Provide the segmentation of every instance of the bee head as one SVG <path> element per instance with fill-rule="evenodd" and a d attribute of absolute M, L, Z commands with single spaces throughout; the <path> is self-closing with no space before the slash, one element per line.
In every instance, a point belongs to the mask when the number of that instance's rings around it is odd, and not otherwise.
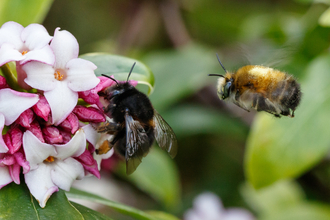
<path fill-rule="evenodd" d="M 217 90 L 218 97 L 222 100 L 226 99 L 230 94 L 230 91 L 232 83 L 232 79 L 230 79 L 228 80 L 225 76 L 218 74 L 209 74 L 209 76 L 219 76 L 220 78 L 218 79 Z M 216 54 L 218 61 L 225 72 L 226 74 L 227 72 L 227 71 L 221 62 L 219 57 L 218 54 Z"/>
<path fill-rule="evenodd" d="M 133 66 L 132 66 L 127 78 L 126 82 L 119 82 L 113 78 L 104 74 L 101 75 L 109 78 L 115 82 L 116 84 L 115 86 L 111 86 L 107 88 L 101 93 L 100 92 L 100 96 L 102 96 L 107 99 L 110 100 L 114 97 L 124 93 L 125 92 L 133 88 L 134 88 L 128 81 L 131 74 L 136 63 L 134 62 Z"/>

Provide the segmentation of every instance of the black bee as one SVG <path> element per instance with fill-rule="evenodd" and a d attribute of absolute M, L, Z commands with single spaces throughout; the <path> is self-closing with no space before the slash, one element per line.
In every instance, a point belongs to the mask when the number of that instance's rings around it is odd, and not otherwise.
<path fill-rule="evenodd" d="M 102 75 L 109 78 L 116 82 L 116 85 L 105 88 L 103 91 L 99 92 L 100 97 L 102 97 L 109 103 L 104 109 L 104 113 L 113 119 L 113 123 L 109 121 L 97 128 L 97 132 L 106 132 L 114 135 L 112 140 L 103 144 L 100 148 L 96 150 L 96 154 L 103 154 L 110 150 L 113 146 L 115 148 L 116 152 L 125 157 L 126 163 L 126 173 L 129 174 L 133 173 L 141 162 L 143 157 L 147 155 L 155 139 L 160 147 L 168 152 L 173 159 L 177 153 L 177 139 L 172 129 L 153 107 L 148 97 L 143 93 L 139 91 L 127 82 L 135 65 L 135 62 L 130 71 L 126 82 L 122 83 L 108 76 Z"/>

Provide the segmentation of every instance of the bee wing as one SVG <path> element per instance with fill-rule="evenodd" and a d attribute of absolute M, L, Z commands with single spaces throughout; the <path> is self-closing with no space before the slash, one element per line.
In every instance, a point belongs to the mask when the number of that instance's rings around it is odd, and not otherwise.
<path fill-rule="evenodd" d="M 169 155 L 173 158 L 176 156 L 178 147 L 177 140 L 176 136 L 172 129 L 156 110 L 154 110 L 154 117 L 153 119 L 155 124 L 155 128 L 154 135 L 157 142 L 160 147 L 161 148 L 169 153 Z"/>
<path fill-rule="evenodd" d="M 132 116 L 127 113 L 125 114 L 126 132 L 126 150 L 125 154 L 126 164 L 126 172 L 128 175 L 134 172 L 138 166 L 142 161 L 142 157 L 146 156 L 149 151 L 150 146 L 148 137 L 143 127 L 140 123 L 140 122 L 133 119 Z"/>

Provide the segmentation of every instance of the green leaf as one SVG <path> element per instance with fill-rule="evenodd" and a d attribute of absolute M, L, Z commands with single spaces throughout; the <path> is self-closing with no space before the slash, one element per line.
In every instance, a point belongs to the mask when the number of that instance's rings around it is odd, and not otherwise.
<path fill-rule="evenodd" d="M 102 220 L 110 220 L 112 219 L 103 214 L 88 208 L 79 204 L 75 203 L 71 201 L 70 203 L 83 215 L 84 219 L 89 220 L 89 219 Z"/>
<path fill-rule="evenodd" d="M 170 214 L 158 211 L 148 211 L 147 213 L 153 216 L 158 220 L 178 220 L 180 219 Z"/>
<path fill-rule="evenodd" d="M 310 203 L 304 202 L 306 203 L 301 203 L 301 204 L 294 207 L 286 208 L 280 210 L 276 213 L 272 213 L 269 215 L 262 216 L 258 219 L 261 220 L 329 220 L 330 218 L 330 206 L 317 203 Z"/>
<path fill-rule="evenodd" d="M 207 84 L 211 78 L 206 75 L 213 72 L 214 69 L 221 71 L 215 55 L 215 52 L 207 48 L 197 45 L 192 44 L 180 49 L 166 52 L 159 52 L 149 53 L 148 56 L 143 59 L 148 66 L 153 70 L 156 79 L 155 86 L 157 88 L 150 97 L 154 107 L 160 112 L 172 104 L 185 97 L 197 91 Z"/>
<path fill-rule="evenodd" d="M 101 76 L 103 74 L 110 76 L 113 75 L 116 80 L 126 81 L 130 70 L 134 62 L 136 62 L 135 66 L 130 77 L 131 80 L 136 80 L 140 84 L 146 84 L 149 88 L 148 93 L 152 92 L 154 85 L 154 78 L 153 74 L 148 67 L 141 62 L 133 59 L 121 56 L 103 53 L 92 53 L 88 54 L 84 54 L 79 57 L 90 61 L 94 63 L 97 67 L 94 73 L 98 76 Z"/>
<path fill-rule="evenodd" d="M 307 78 L 301 85 L 303 95 L 300 107 L 298 109 L 294 118 L 283 117 L 279 119 L 265 113 L 259 113 L 255 120 L 247 142 L 247 151 L 245 160 L 246 166 L 246 173 L 248 181 L 256 188 L 260 188 L 269 185 L 278 180 L 286 178 L 293 178 L 298 176 L 310 169 L 316 164 L 328 153 L 330 146 L 330 141 L 328 129 L 330 122 L 329 112 L 330 106 L 330 75 L 328 70 L 330 69 L 330 55 L 328 54 L 319 57 L 312 62 L 307 69 Z"/>
<path fill-rule="evenodd" d="M 26 220 L 45 219 L 75 219 L 80 220 L 84 219 L 82 214 L 70 203 L 62 190 L 53 194 L 48 201 L 45 208 L 41 208 L 38 203 L 29 192 L 28 189 L 24 182 L 17 186 L 14 182 L 4 187 L 0 191 L 0 219 L 22 219 Z"/>
<path fill-rule="evenodd" d="M 128 176 L 125 173 L 125 165 L 123 164 L 121 171 L 122 177 L 126 178 L 143 191 L 147 193 L 151 196 L 156 200 L 161 202 L 167 209 L 171 210 L 175 209 L 179 206 L 181 191 L 181 189 L 178 171 L 173 160 L 169 156 L 169 155 L 158 147 L 154 145 L 147 156 L 143 160 L 139 166 L 134 173 Z"/>
<path fill-rule="evenodd" d="M 0 25 L 8 21 L 14 21 L 19 23 L 24 26 L 26 26 L 32 23 L 42 23 L 52 4 L 53 0 L 0 0 Z"/>
<path fill-rule="evenodd" d="M 293 207 L 303 202 L 305 198 L 303 191 L 300 187 L 296 182 L 287 180 L 283 180 L 276 183 L 270 186 L 257 190 L 255 190 L 252 186 L 247 183 L 241 187 L 241 191 L 246 202 L 252 208 L 260 215 L 269 215 L 279 212 L 283 209 Z"/>
<path fill-rule="evenodd" d="M 321 26 L 328 27 L 330 26 L 330 8 L 329 8 L 324 12 L 323 12 L 319 19 L 319 23 Z"/>
<path fill-rule="evenodd" d="M 142 211 L 129 206 L 124 205 L 107 199 L 101 197 L 90 193 L 86 192 L 73 188 L 68 192 L 65 193 L 71 198 L 82 199 L 90 201 L 99 203 L 105 205 L 106 205 L 123 214 L 129 216 L 133 217 L 134 219 L 141 220 L 150 220 L 154 219 L 152 216 Z"/>
<path fill-rule="evenodd" d="M 207 108 L 201 106 L 193 105 L 181 105 L 170 109 L 163 114 L 162 115 L 166 120 L 169 125 L 173 128 L 177 136 L 201 134 L 202 133 L 209 134 L 211 133 L 216 134 L 231 135 L 235 134 L 235 139 L 244 141 L 248 131 L 248 127 L 240 121 L 236 121 L 230 118 L 223 114 L 219 114 L 218 111 Z"/>

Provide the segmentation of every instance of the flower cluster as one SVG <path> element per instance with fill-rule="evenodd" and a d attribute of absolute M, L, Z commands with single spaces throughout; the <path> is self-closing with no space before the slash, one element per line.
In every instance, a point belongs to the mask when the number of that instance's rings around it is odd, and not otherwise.
<path fill-rule="evenodd" d="M 3 133 L 0 137 L 0 188 L 12 182 L 20 185 L 20 174 L 22 169 L 25 181 L 31 193 L 38 201 L 41 207 L 45 206 L 49 197 L 60 188 L 65 190 L 69 190 L 73 181 L 90 174 L 100 177 L 97 160 L 102 158 L 94 158 L 93 154 L 101 135 L 96 132 L 89 123 L 103 123 L 106 119 L 100 108 L 99 97 L 96 93 L 115 82 L 105 77 L 96 77 L 94 73 L 96 67 L 92 62 L 78 58 L 79 46 L 75 37 L 67 31 L 57 28 L 51 37 L 44 27 L 38 24 L 32 24 L 26 27 L 14 22 L 6 22 L 0 29 L 0 64 L 2 72 L 0 76 L 0 129 Z M 76 104 L 81 97 L 86 103 L 93 104 L 88 107 Z M 103 158 L 111 155 L 111 150 L 107 155 L 103 155 Z"/>
<path fill-rule="evenodd" d="M 239 208 L 235 208 L 225 209 L 222 204 L 221 200 L 214 194 L 209 192 L 198 195 L 194 200 L 193 209 L 188 210 L 184 215 L 184 220 L 254 220 L 255 218 L 251 213 L 244 209 Z"/>

